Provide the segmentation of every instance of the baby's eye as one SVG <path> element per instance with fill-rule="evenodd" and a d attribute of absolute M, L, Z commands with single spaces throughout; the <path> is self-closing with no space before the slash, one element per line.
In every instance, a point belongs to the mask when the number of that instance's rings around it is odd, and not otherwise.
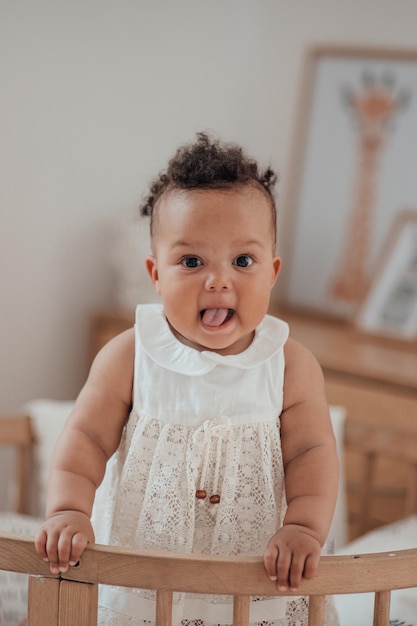
<path fill-rule="evenodd" d="M 234 265 L 244 268 L 252 265 L 254 261 L 252 257 L 248 255 L 239 255 L 233 262 Z"/>
<path fill-rule="evenodd" d="M 187 257 L 182 260 L 182 263 L 185 267 L 193 269 L 202 265 L 202 261 L 196 257 Z"/>

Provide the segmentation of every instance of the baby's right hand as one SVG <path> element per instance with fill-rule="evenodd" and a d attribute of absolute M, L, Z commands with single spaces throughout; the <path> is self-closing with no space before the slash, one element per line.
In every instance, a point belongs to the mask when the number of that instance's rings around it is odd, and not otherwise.
<path fill-rule="evenodd" d="M 45 561 L 50 563 L 50 570 L 52 574 L 59 574 L 67 571 L 69 566 L 75 565 L 79 560 L 87 544 L 95 541 L 94 532 L 89 517 L 83 513 L 69 510 L 57 513 L 44 522 L 35 539 L 35 548 L 40 557 Z"/>

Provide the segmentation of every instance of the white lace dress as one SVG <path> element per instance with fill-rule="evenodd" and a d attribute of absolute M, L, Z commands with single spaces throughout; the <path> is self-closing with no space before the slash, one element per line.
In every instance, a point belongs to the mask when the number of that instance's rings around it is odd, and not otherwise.
<path fill-rule="evenodd" d="M 257 330 L 255 339 L 246 351 L 238 355 L 223 356 L 207 351 L 200 352 L 182 344 L 172 334 L 160 305 L 140 305 L 136 313 L 136 339 L 133 407 L 118 450 L 109 462 L 104 480 L 97 494 L 93 517 L 97 542 L 146 549 L 230 555 L 262 555 L 268 541 L 282 522 L 286 507 L 279 421 L 283 400 L 284 360 L 283 346 L 288 336 L 287 323 L 267 315 Z M 102 586 L 100 593 L 99 625 L 129 625 L 153 622 L 155 609 L 153 592 Z M 232 624 L 232 599 L 221 596 L 200 597 L 193 594 L 175 594 L 174 599 L 174 624 L 201 626 Z M 256 598 L 251 604 L 251 623 L 263 622 L 277 626 L 303 626 L 307 624 L 304 598 Z M 327 623 L 333 626 L 338 622 L 333 619 Z"/>

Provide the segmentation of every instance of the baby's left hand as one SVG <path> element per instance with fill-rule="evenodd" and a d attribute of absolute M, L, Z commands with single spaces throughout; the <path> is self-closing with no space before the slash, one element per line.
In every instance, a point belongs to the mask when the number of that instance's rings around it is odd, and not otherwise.
<path fill-rule="evenodd" d="M 298 591 L 302 577 L 309 579 L 313 577 L 318 567 L 321 551 L 321 546 L 318 540 L 305 527 L 293 524 L 288 524 L 279 529 L 270 540 L 264 554 L 264 562 L 266 571 L 271 580 L 277 580 L 278 590 L 283 591 Z"/>

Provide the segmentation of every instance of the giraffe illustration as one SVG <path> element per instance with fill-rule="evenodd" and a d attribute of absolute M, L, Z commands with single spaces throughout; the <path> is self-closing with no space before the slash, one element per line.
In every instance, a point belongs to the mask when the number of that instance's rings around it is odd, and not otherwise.
<path fill-rule="evenodd" d="M 358 153 L 356 172 L 353 189 L 353 201 L 348 217 L 346 236 L 343 243 L 342 255 L 338 270 L 330 286 L 330 293 L 333 298 L 354 304 L 360 301 L 368 287 L 368 261 L 371 237 L 377 202 L 377 180 L 381 157 L 385 146 L 389 125 L 408 100 L 408 93 L 394 93 L 392 76 L 384 75 L 378 84 L 372 74 L 364 73 L 362 80 L 362 89 L 356 93 L 350 89 L 344 91 L 345 102 L 357 125 L 358 131 L 357 149 Z"/>

